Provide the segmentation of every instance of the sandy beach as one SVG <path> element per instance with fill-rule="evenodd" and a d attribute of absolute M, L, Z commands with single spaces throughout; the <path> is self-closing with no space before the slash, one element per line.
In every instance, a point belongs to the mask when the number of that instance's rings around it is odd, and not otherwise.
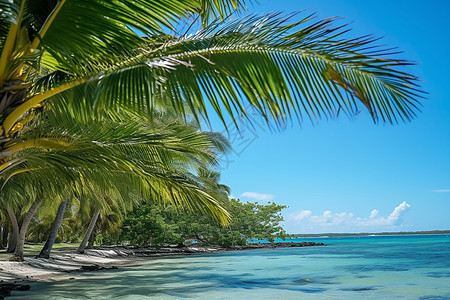
<path fill-rule="evenodd" d="M 154 247 L 142 248 L 134 248 L 113 246 L 111 247 L 98 247 L 94 249 L 87 249 L 84 254 L 77 253 L 75 247 L 69 247 L 54 249 L 50 259 L 37 258 L 33 255 L 26 255 L 23 262 L 0 260 L 0 299 L 10 296 L 12 291 L 16 290 L 27 291 L 32 287 L 27 283 L 38 282 L 49 282 L 63 280 L 75 280 L 85 272 L 97 271 L 109 269 L 119 269 L 124 266 L 138 265 L 152 258 L 168 256 L 174 256 L 242 250 L 287 248 L 292 247 L 318 246 L 325 245 L 321 243 L 305 242 L 299 243 L 270 243 L 252 244 L 245 246 L 224 247 L 216 246 L 197 246 L 195 245 L 180 247 L 152 248 Z"/>
<path fill-rule="evenodd" d="M 84 267 L 88 270 L 85 266 L 97 266 L 100 268 L 109 268 L 137 263 L 140 258 L 128 256 L 126 257 L 107 255 L 101 250 L 87 250 L 85 254 L 80 254 L 76 253 L 75 249 L 65 249 L 64 252 L 60 251 L 55 251 L 51 258 L 47 259 L 31 257 L 25 257 L 25 261 L 21 262 L 7 261 L 0 261 L 0 279 L 2 282 L 33 281 L 47 281 L 62 280 L 77 277 L 77 272 L 82 272 Z"/>
<path fill-rule="evenodd" d="M 84 254 L 78 254 L 75 248 L 67 248 L 55 249 L 52 254 L 50 259 L 37 258 L 33 256 L 28 255 L 23 262 L 19 262 L 3 260 L 0 261 L 0 279 L 2 283 L 38 282 L 46 282 L 69 279 L 75 279 L 83 272 L 117 268 L 122 266 L 137 265 L 151 258 L 166 256 L 185 255 L 231 251 L 259 249 L 269 249 L 295 247 L 315 246 L 324 245 L 320 243 L 305 242 L 303 243 L 289 243 L 251 244 L 247 246 L 224 247 L 214 246 L 194 246 L 178 247 L 156 248 L 151 247 L 145 248 L 109 247 L 101 247 L 86 250 Z"/>
<path fill-rule="evenodd" d="M 224 251 L 224 249 L 217 247 L 196 247 L 174 248 L 152 248 L 130 249 L 119 247 L 109 247 L 111 248 L 87 249 L 83 255 L 76 252 L 76 248 L 69 248 L 55 249 L 52 254 L 50 259 L 38 258 L 28 255 L 23 262 L 10 261 L 4 260 L 0 261 L 0 281 L 5 282 L 36 281 L 45 282 L 68 279 L 77 277 L 77 273 L 106 269 L 116 268 L 121 266 L 138 264 L 143 261 L 152 257 L 157 257 L 173 255 L 181 255 L 220 251 Z"/>

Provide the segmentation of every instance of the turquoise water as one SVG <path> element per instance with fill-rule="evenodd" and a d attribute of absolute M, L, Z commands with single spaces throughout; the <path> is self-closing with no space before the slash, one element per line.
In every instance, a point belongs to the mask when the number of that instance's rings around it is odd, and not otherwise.
<path fill-rule="evenodd" d="M 315 247 L 256 250 L 154 259 L 137 266 L 110 271 L 93 272 L 78 280 L 70 280 L 47 284 L 34 284 L 30 292 L 14 292 L 10 299 L 204 299 L 406 299 L 436 300 L 450 299 L 450 235 L 430 235 L 426 236 L 355 237 L 295 239 L 295 241 L 312 241 L 330 244 L 324 247 Z"/>

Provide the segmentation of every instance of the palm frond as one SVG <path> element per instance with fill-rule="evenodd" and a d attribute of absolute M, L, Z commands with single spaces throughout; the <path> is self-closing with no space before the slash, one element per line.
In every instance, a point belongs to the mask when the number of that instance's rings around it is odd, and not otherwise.
<path fill-rule="evenodd" d="M 89 120 L 81 120 L 70 118 L 70 114 L 59 114 L 59 110 L 55 109 L 43 113 L 22 131 L 20 137 L 11 142 L 7 149 L 16 150 L 12 153 L 8 153 L 8 158 L 14 163 L 0 172 L 3 187 L 9 186 L 21 178 L 29 176 L 31 181 L 41 180 L 46 182 L 39 185 L 43 190 L 60 193 L 73 187 L 71 193 L 96 195 L 95 189 L 104 194 L 110 194 L 111 189 L 120 190 L 121 194 L 138 193 L 144 195 L 148 199 L 157 199 L 162 203 L 169 202 L 192 209 L 206 211 L 213 214 L 225 224 L 228 217 L 226 212 L 196 177 L 190 173 L 192 169 L 210 166 L 217 164 L 217 155 L 225 142 L 210 134 L 204 134 L 195 127 L 189 126 L 182 122 L 165 122 L 153 123 L 133 113 L 124 113 L 107 116 L 97 119 L 92 115 Z M 113 196 L 114 201 L 124 202 L 123 197 Z M 88 198 L 93 196 L 82 196 Z"/>
<path fill-rule="evenodd" d="M 324 118 L 337 116 L 341 112 L 351 116 L 358 112 L 361 104 L 367 108 L 374 120 L 392 123 L 412 120 L 419 110 L 420 104 L 419 100 L 423 95 L 414 76 L 405 72 L 405 67 L 412 63 L 396 58 L 392 50 L 377 46 L 375 38 L 368 36 L 348 39 L 346 26 L 334 27 L 335 18 L 313 21 L 314 16 L 309 16 L 297 22 L 289 21 L 294 16 L 281 16 L 276 13 L 261 17 L 251 16 L 242 20 L 215 23 L 194 35 L 182 37 L 175 41 L 170 41 L 156 50 L 148 48 L 139 60 L 131 58 L 129 64 L 111 72 L 104 73 L 99 80 L 92 82 L 100 92 L 96 101 L 99 106 L 156 107 L 160 99 L 171 103 L 178 112 L 185 113 L 185 105 L 189 106 L 191 112 L 202 114 L 208 118 L 206 102 L 210 103 L 224 122 L 226 115 L 231 115 L 235 122 L 242 115 L 246 115 L 245 107 L 248 103 L 268 120 L 274 120 L 281 124 L 296 115 L 301 121 L 306 116 L 315 121 Z"/>
<path fill-rule="evenodd" d="M 211 0 L 202 0 L 200 6 L 197 10 L 201 19 L 202 26 L 206 27 L 212 21 L 218 20 L 222 20 L 231 15 L 237 12 L 247 10 L 246 2 L 250 2 L 252 1 L 234 0 L 227 0 L 223 1 Z"/>

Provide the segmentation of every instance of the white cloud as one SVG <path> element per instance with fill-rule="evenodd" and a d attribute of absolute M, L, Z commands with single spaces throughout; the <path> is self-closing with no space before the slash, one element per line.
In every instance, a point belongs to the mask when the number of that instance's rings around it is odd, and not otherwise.
<path fill-rule="evenodd" d="M 371 219 L 375 218 L 378 214 L 378 210 L 377 209 L 373 209 L 371 212 L 371 214 L 369 218 Z"/>
<path fill-rule="evenodd" d="M 393 212 L 389 215 L 386 221 L 387 221 L 387 225 L 397 225 L 401 224 L 402 221 L 401 216 L 402 218 L 402 213 L 410 208 L 410 207 L 409 203 L 408 205 L 405 201 L 395 208 Z"/>
<path fill-rule="evenodd" d="M 275 198 L 275 196 L 270 194 L 266 194 L 254 192 L 245 192 L 241 194 L 240 197 L 249 198 L 259 201 L 269 201 Z"/>
<path fill-rule="evenodd" d="M 328 231 L 340 230 L 357 231 L 372 229 L 374 230 L 383 229 L 379 227 L 394 227 L 402 225 L 403 219 L 402 220 L 403 215 L 411 206 L 407 203 L 402 201 L 387 217 L 379 216 L 379 212 L 376 208 L 372 210 L 369 217 L 358 217 L 350 212 L 346 212 L 334 213 L 328 210 L 324 211 L 321 215 L 313 215 L 312 211 L 308 210 L 304 210 L 292 214 L 289 219 L 293 220 L 303 233 L 306 230 L 320 231 L 320 227 L 324 228 Z"/>
<path fill-rule="evenodd" d="M 296 220 L 301 220 L 309 218 L 312 214 L 312 212 L 308 210 L 302 210 L 302 211 L 295 215 L 294 218 Z"/>
<path fill-rule="evenodd" d="M 444 193 L 450 193 L 450 189 L 436 189 L 438 190 L 434 190 L 431 192 Z"/>

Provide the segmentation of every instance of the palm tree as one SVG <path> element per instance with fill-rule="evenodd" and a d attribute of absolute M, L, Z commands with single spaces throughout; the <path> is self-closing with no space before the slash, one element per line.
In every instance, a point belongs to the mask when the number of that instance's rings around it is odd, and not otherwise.
<path fill-rule="evenodd" d="M 232 11 L 245 8 L 245 1 L 232 0 L 226 1 L 156 1 L 50 0 L 0 0 L 0 7 L 3 16 L 0 22 L 0 107 L 1 137 L 3 164 L 0 171 L 10 165 L 9 154 L 25 147 L 43 147 L 49 149 L 60 146 L 55 140 L 17 144 L 17 137 L 24 126 L 44 109 L 48 109 L 55 105 L 76 109 L 80 103 L 91 103 L 95 111 L 120 108 L 125 106 L 142 111 L 150 111 L 169 103 L 182 115 L 186 104 L 198 119 L 201 114 L 207 119 L 206 102 L 210 103 L 217 114 L 224 120 L 224 115 L 230 115 L 237 125 L 238 117 L 247 115 L 245 108 L 247 102 L 267 119 L 281 123 L 295 115 L 301 120 L 306 115 L 313 120 L 344 113 L 351 115 L 359 110 L 357 100 L 367 107 L 374 120 L 393 122 L 413 119 L 417 110 L 419 93 L 416 83 L 416 77 L 404 72 L 402 67 L 411 63 L 396 58 L 390 50 L 377 47 L 372 37 L 346 38 L 347 29 L 333 27 L 334 19 L 313 21 L 313 15 L 294 21 L 295 16 L 267 15 L 261 17 L 251 16 L 230 21 L 213 21 L 214 17 L 223 18 Z M 197 16 L 201 18 L 203 29 L 191 35 L 171 33 L 179 22 Z"/>
<path fill-rule="evenodd" d="M 7 209 L 6 207 L 10 219 L 11 225 L 11 235 L 8 242 L 8 246 L 6 252 L 9 253 L 13 253 L 16 247 L 20 229 L 17 220 L 16 216 L 14 212 L 10 206 L 8 204 Z"/>
<path fill-rule="evenodd" d="M 67 143 L 62 148 L 51 151 L 35 147 L 18 151 L 13 154 L 16 163 L 3 170 L 5 195 L 5 203 L 14 199 L 19 187 L 31 191 L 35 189 L 32 185 L 20 181 L 26 180 L 27 176 L 34 178 L 35 182 L 46 181 L 48 185 L 36 184 L 42 192 L 38 199 L 46 198 L 55 199 L 56 194 L 60 194 L 61 201 L 53 201 L 53 205 L 66 202 L 68 195 L 77 194 L 79 198 L 92 198 L 99 203 L 106 197 L 114 203 L 123 203 L 125 196 L 131 193 L 139 193 L 145 198 L 171 202 L 177 206 L 182 206 L 212 214 L 223 223 L 227 223 L 228 215 L 195 175 L 190 173 L 191 169 L 218 165 L 217 156 L 229 147 L 223 136 L 198 131 L 196 127 L 165 114 L 164 119 L 156 113 L 151 117 L 152 123 L 144 117 L 124 112 L 98 118 L 94 117 L 82 120 L 71 118 L 69 114 L 62 118 L 58 116 L 57 110 L 43 112 L 42 117 L 28 124 L 22 132 L 20 140 L 43 140 L 36 136 L 36 132 L 45 132 L 55 140 Z M 64 213 L 63 205 L 54 223 L 51 235 L 41 256 L 48 257 Z M 17 193 L 21 196 L 17 203 L 28 203 L 26 193 Z M 15 256 L 20 260 L 24 256 L 20 248 Z M 121 204 L 123 212 L 128 208 Z M 23 246 L 24 237 L 18 243 Z M 93 232 L 91 227 L 86 237 Z M 21 227 L 19 234 L 23 231 Z"/>
<path fill-rule="evenodd" d="M 37 186 L 35 182 L 31 178 L 24 179 L 23 173 L 17 173 L 7 186 L 3 187 L 0 201 L 7 210 L 9 216 L 13 227 L 13 234 L 9 244 L 7 252 L 14 252 L 13 260 L 23 260 L 23 249 L 28 227 L 36 211 L 43 201 L 42 194 L 42 186 Z M 40 182 L 40 184 L 45 185 L 45 182 Z"/>
<path fill-rule="evenodd" d="M 60 228 L 68 202 L 71 200 L 69 199 L 64 199 L 59 205 L 55 217 L 54 222 L 52 223 L 50 231 L 47 239 L 46 242 L 38 255 L 39 258 L 50 258 L 50 254 L 57 237 L 59 228 Z"/>

